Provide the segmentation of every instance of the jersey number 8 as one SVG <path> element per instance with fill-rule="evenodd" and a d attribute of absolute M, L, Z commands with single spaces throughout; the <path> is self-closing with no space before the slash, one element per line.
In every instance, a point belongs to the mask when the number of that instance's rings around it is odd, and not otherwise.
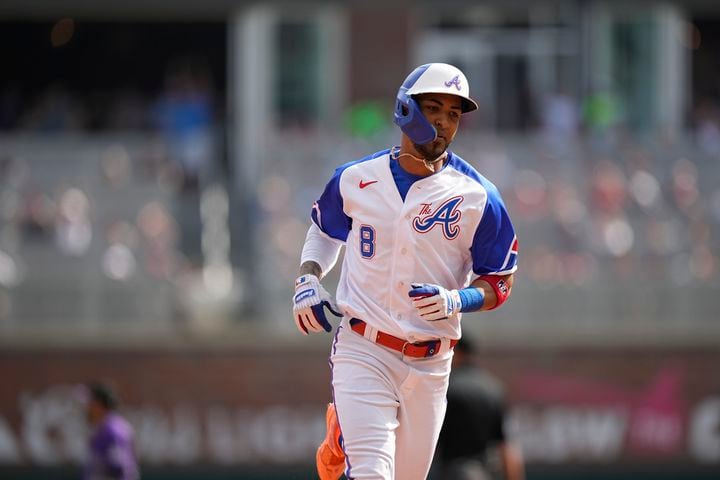
<path fill-rule="evenodd" d="M 363 258 L 369 259 L 375 256 L 375 231 L 373 227 L 369 225 L 361 225 L 359 232 L 360 234 L 360 251 Z"/>

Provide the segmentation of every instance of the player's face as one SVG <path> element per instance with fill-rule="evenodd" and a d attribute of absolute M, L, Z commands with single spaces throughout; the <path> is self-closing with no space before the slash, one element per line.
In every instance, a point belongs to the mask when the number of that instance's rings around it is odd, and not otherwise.
<path fill-rule="evenodd" d="M 437 137 L 434 141 L 424 145 L 414 144 L 415 149 L 425 158 L 430 161 L 435 159 L 443 153 L 449 146 L 453 140 L 457 132 L 462 112 L 461 101 L 460 97 L 455 95 L 440 93 L 426 93 L 418 96 L 418 102 L 424 115 L 437 131 Z"/>

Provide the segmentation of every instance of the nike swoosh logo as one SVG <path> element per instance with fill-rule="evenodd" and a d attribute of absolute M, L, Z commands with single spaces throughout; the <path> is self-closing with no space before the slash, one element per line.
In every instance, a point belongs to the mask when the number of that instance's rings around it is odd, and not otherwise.
<path fill-rule="evenodd" d="M 365 182 L 365 183 L 361 180 L 359 184 L 359 188 L 362 189 L 363 189 L 370 185 L 379 182 L 376 180 Z"/>

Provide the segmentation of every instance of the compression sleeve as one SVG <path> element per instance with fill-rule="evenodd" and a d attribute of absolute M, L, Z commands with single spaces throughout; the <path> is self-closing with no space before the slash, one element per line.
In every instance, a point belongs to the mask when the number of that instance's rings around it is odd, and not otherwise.
<path fill-rule="evenodd" d="M 307 261 L 312 261 L 316 262 L 321 266 L 323 276 L 332 269 L 337 262 L 342 244 L 343 243 L 328 236 L 321 231 L 317 225 L 313 223 L 308 230 L 302 252 L 301 257 L 301 264 Z"/>

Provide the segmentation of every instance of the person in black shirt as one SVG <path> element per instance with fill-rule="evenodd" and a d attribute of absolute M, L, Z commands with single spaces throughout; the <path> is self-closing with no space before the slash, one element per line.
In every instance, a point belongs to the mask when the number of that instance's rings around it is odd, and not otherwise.
<path fill-rule="evenodd" d="M 436 456 L 437 467 L 434 478 L 442 480 L 490 480 L 494 479 L 517 480 L 524 480 L 524 469 L 520 449 L 507 440 L 504 429 L 504 423 L 507 412 L 503 387 L 497 379 L 475 366 L 472 361 L 476 348 L 471 339 L 463 337 L 455 348 L 452 370 L 447 397 L 447 411 L 439 440 Z"/>

